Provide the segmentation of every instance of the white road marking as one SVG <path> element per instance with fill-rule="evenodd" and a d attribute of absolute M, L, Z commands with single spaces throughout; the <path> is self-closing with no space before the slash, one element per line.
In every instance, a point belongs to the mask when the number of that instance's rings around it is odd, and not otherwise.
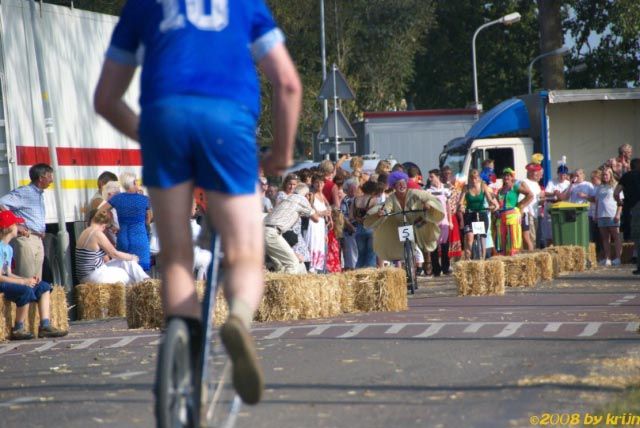
<path fill-rule="evenodd" d="M 385 334 L 396 334 L 400 332 L 405 326 L 406 328 L 406 324 L 394 324 L 385 331 Z"/>
<path fill-rule="evenodd" d="M 53 341 L 49 341 L 47 342 L 41 346 L 31 351 L 32 352 L 43 352 L 52 348 L 56 346 L 58 343 Z"/>
<path fill-rule="evenodd" d="M 501 332 L 492 337 L 497 338 L 501 338 L 508 337 L 516 333 L 518 329 L 522 326 L 523 323 L 517 322 L 519 323 L 508 323 Z"/>
<path fill-rule="evenodd" d="M 318 336 L 322 334 L 326 331 L 332 326 L 330 325 L 322 325 L 314 328 L 306 335 L 309 336 Z"/>
<path fill-rule="evenodd" d="M 353 326 L 348 332 L 347 332 L 341 335 L 337 336 L 337 338 L 348 338 L 353 337 L 357 335 L 367 328 L 368 324 L 361 324 Z"/>
<path fill-rule="evenodd" d="M 484 323 L 472 323 L 466 327 L 463 331 L 465 333 L 477 333 L 481 327 L 482 327 L 486 324 Z"/>
<path fill-rule="evenodd" d="M 589 337 L 595 335 L 599 330 L 602 324 L 601 322 L 591 322 L 586 325 L 586 326 L 584 330 L 577 336 L 580 337 Z"/>
<path fill-rule="evenodd" d="M 264 337 L 264 339 L 276 339 L 281 337 L 288 332 L 291 328 L 289 327 L 280 327 L 282 328 L 277 328 L 270 334 Z"/>
<path fill-rule="evenodd" d="M 562 324 L 561 322 L 552 322 L 547 324 L 543 331 L 546 332 L 558 332 Z"/>
<path fill-rule="evenodd" d="M 1 347 L 0 348 L 0 354 L 2 354 L 10 351 L 17 348 L 18 346 L 14 344 L 8 344 L 10 345 L 5 345 Z"/>
<path fill-rule="evenodd" d="M 161 344 L 162 342 L 162 338 L 160 338 L 158 339 L 153 341 L 149 343 L 149 345 L 156 346 Z"/>
<path fill-rule="evenodd" d="M 113 378 L 119 378 L 126 379 L 137 376 L 142 375 L 148 373 L 145 371 L 134 371 L 132 372 L 128 372 L 117 374 L 110 376 Z"/>
<path fill-rule="evenodd" d="M 40 397 L 20 397 L 13 399 L 0 403 L 0 408 L 3 407 L 10 407 L 14 405 L 23 404 L 27 403 L 38 402 L 40 401 Z"/>
<path fill-rule="evenodd" d="M 625 329 L 625 331 L 630 332 L 637 332 L 640 327 L 640 322 L 632 322 L 628 323 Z"/>
<path fill-rule="evenodd" d="M 86 349 L 88 348 L 100 340 L 100 339 L 95 338 L 93 339 L 87 339 L 80 343 L 80 344 L 74 345 L 70 348 L 74 350 L 82 349 Z"/>
<path fill-rule="evenodd" d="M 637 297 L 636 296 L 636 295 L 628 295 L 621 298 L 624 300 L 631 300 Z"/>
<path fill-rule="evenodd" d="M 415 338 L 423 338 L 430 337 L 438 333 L 442 328 L 445 324 L 446 323 L 433 323 L 423 332 L 417 335 L 413 336 Z"/>
<path fill-rule="evenodd" d="M 134 341 L 138 337 L 136 336 L 130 336 L 128 337 L 124 337 L 116 343 L 109 346 L 106 348 L 116 348 L 123 347 L 129 344 Z"/>

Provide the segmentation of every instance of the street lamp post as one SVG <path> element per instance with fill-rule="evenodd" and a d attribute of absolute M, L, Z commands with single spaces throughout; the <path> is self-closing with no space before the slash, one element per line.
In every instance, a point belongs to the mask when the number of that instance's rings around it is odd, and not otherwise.
<path fill-rule="evenodd" d="M 535 62 L 543 58 L 551 56 L 561 55 L 565 55 L 570 52 L 570 48 L 566 46 L 561 47 L 553 50 L 542 54 L 534 58 L 530 63 L 528 69 L 528 93 L 531 94 L 532 92 L 532 69 Z"/>
<path fill-rule="evenodd" d="M 517 12 L 513 12 L 498 19 L 484 24 L 477 28 L 473 36 L 472 41 L 472 53 L 473 73 L 474 93 L 474 97 L 475 103 L 474 108 L 478 111 L 482 111 L 482 106 L 479 102 L 478 89 L 477 77 L 476 54 L 475 44 L 476 38 L 479 32 L 484 29 L 490 26 L 497 24 L 512 25 L 510 24 L 516 23 L 521 20 L 521 15 Z"/>

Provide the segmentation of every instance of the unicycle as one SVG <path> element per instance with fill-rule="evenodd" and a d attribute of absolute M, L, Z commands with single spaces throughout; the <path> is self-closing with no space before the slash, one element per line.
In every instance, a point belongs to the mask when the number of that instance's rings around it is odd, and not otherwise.
<path fill-rule="evenodd" d="M 158 428 L 189 428 L 210 427 L 233 428 L 241 406 L 241 400 L 233 388 L 230 375 L 231 363 L 220 340 L 213 341 L 213 320 L 218 283 L 219 264 L 222 257 L 220 249 L 220 237 L 214 233 L 211 238 L 212 261 L 209 267 L 202 307 L 203 344 L 202 351 L 196 360 L 192 361 L 190 353 L 190 338 L 186 324 L 182 319 L 172 318 L 168 325 L 159 353 L 155 410 Z"/>

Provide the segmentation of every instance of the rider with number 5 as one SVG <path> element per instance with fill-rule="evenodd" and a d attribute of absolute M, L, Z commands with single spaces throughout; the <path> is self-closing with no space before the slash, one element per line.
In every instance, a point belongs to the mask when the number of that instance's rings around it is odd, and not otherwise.
<path fill-rule="evenodd" d="M 189 220 L 194 186 L 205 189 L 209 207 L 208 220 L 220 236 L 224 255 L 225 280 L 224 289 L 231 313 L 221 328 L 221 337 L 233 364 L 233 385 L 244 402 L 255 405 L 261 398 L 264 382 L 249 329 L 253 314 L 262 298 L 264 249 L 261 201 L 258 191 L 258 162 L 255 133 L 260 107 L 260 85 L 256 70 L 256 64 L 271 82 L 273 94 L 273 149 L 261 160 L 265 175 L 281 175 L 292 163 L 292 150 L 301 103 L 302 88 L 294 65 L 284 45 L 284 37 L 263 0 L 128 0 L 113 34 L 95 93 L 94 103 L 97 111 L 126 136 L 140 142 L 143 162 L 143 181 L 149 190 L 160 242 L 163 308 L 170 325 L 172 319 L 188 327 L 192 356 L 196 360 L 202 346 L 201 308 L 196 296 L 193 274 L 193 247 Z M 141 81 L 140 116 L 122 99 L 140 63 L 142 67 Z"/>
<path fill-rule="evenodd" d="M 489 226 L 489 216 L 487 206 L 491 212 L 498 208 L 497 202 L 490 187 L 483 181 L 477 168 L 469 171 L 467 183 L 463 190 L 458 209 L 463 214 L 464 224 L 464 253 L 465 259 L 469 259 L 472 254 L 471 250 L 476 234 L 479 238 L 480 248 L 479 253 L 480 259 L 484 259 L 486 247 L 486 233 Z M 474 233 L 473 224 L 482 222 L 484 231 L 483 233 Z"/>
<path fill-rule="evenodd" d="M 370 209 L 364 223 L 365 227 L 374 229 L 373 244 L 375 253 L 383 260 L 402 260 L 404 255 L 403 242 L 399 239 L 398 230 L 403 220 L 401 216 L 387 216 L 386 213 L 392 213 L 404 211 L 423 210 L 419 212 L 411 212 L 406 215 L 408 223 L 413 226 L 416 245 L 425 253 L 436 249 L 440 232 L 439 222 L 445 217 L 444 208 L 438 199 L 425 190 L 407 188 L 408 176 L 403 172 L 397 171 L 390 174 L 388 178 L 388 185 L 393 191 L 384 202 Z"/>

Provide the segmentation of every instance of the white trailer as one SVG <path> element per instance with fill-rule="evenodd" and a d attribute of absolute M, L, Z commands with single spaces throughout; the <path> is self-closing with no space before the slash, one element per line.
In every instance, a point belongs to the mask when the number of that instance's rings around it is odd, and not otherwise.
<path fill-rule="evenodd" d="M 117 132 L 94 112 L 92 103 L 93 93 L 112 31 L 117 21 L 117 17 L 47 4 L 38 4 L 35 25 L 39 26 L 53 118 L 52 124 L 58 144 L 56 150 L 59 166 L 55 173 L 61 178 L 62 200 L 66 223 L 84 220 L 87 203 L 97 189 L 96 178 L 102 171 L 109 170 L 119 174 L 127 169 L 140 173 L 141 160 L 138 145 Z M 28 169 L 31 165 L 41 162 L 50 163 L 40 83 L 38 74 L 29 1 L 19 0 L 1 0 L 0 12 L 0 194 L 5 194 L 11 189 L 29 183 Z M 57 213 L 53 188 L 45 191 L 47 223 L 57 223 Z M 139 86 L 137 76 L 125 98 L 131 106 L 137 106 Z"/>
<path fill-rule="evenodd" d="M 45 243 L 46 266 L 50 267 L 53 281 L 71 287 L 70 263 L 75 231 L 83 228 L 88 202 L 97 189 L 96 179 L 101 172 L 109 170 L 118 175 L 126 170 L 140 174 L 141 158 L 138 145 L 112 129 L 108 123 L 96 115 L 93 108 L 93 92 L 97 82 L 103 60 L 117 17 L 74 9 L 68 7 L 37 3 L 33 17 L 31 13 L 33 1 L 15 0 L 1 0 L 0 5 L 0 195 L 30 182 L 28 172 L 31 165 L 42 162 L 52 164 L 50 153 L 55 152 L 58 164 L 54 172 L 59 189 L 50 188 L 44 192 L 47 228 Z M 125 97 L 131 106 L 138 106 L 139 81 L 137 73 Z M 51 112 L 49 118 L 45 119 L 43 98 L 48 99 Z M 49 147 L 48 135 L 55 136 L 56 147 Z M 39 35 L 41 50 L 36 49 L 34 32 Z M 43 68 L 47 85 L 40 84 Z"/>
<path fill-rule="evenodd" d="M 362 126 L 356 128 L 360 130 L 360 138 L 357 150 L 358 154 L 377 154 L 381 158 L 392 158 L 401 163 L 409 161 L 418 165 L 424 175 L 430 169 L 438 167 L 439 156 L 446 143 L 457 136 L 464 135 L 471 127 L 476 119 L 476 111 L 471 109 L 453 109 L 449 110 L 423 110 L 392 112 L 365 112 Z"/>

